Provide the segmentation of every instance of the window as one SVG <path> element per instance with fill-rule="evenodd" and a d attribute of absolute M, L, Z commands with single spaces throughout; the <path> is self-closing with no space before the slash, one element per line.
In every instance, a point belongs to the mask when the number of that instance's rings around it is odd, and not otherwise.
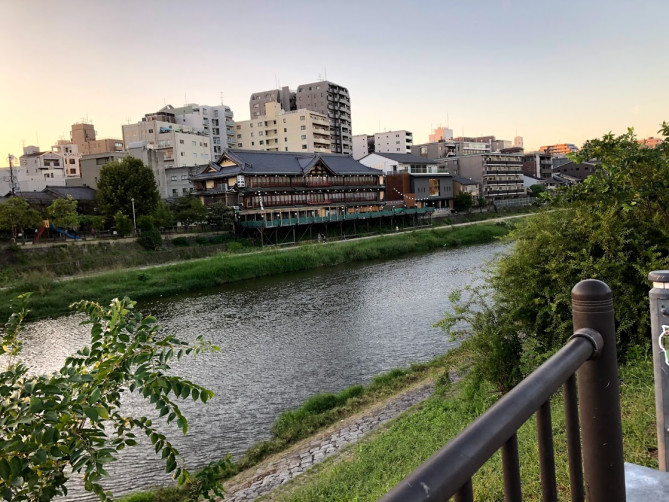
<path fill-rule="evenodd" d="M 173 190 L 172 188 L 172 195 L 176 196 L 177 194 L 178 196 L 178 191 L 175 187 Z"/>
<path fill-rule="evenodd" d="M 184 152 L 180 152 L 180 156 L 184 157 L 182 156 L 184 156 Z"/>
<path fill-rule="evenodd" d="M 240 148 L 244 147 L 243 146 L 243 144 L 241 143 L 237 143 L 237 147 Z"/>
<path fill-rule="evenodd" d="M 307 149 L 307 145 L 305 144 L 303 144 L 302 147 L 302 149 Z"/>
<path fill-rule="evenodd" d="M 187 194 L 188 192 L 188 188 L 183 188 L 182 191 L 183 194 Z"/>
<path fill-rule="evenodd" d="M 261 122 L 263 121 L 259 122 L 256 124 L 260 127 L 264 126 L 263 125 L 263 122 Z"/>
<path fill-rule="evenodd" d="M 171 176 L 171 181 L 177 181 L 177 177 L 178 176 L 175 175 Z"/>
<path fill-rule="evenodd" d="M 284 133 L 288 132 L 287 131 L 287 128 L 284 128 Z"/>
<path fill-rule="evenodd" d="M 196 159 L 197 159 L 197 154 L 195 151 L 193 154 L 193 158 Z"/>
<path fill-rule="evenodd" d="M 286 119 L 284 117 L 283 119 L 283 123 L 286 123 Z"/>
<path fill-rule="evenodd" d="M 237 125 L 236 128 L 237 130 L 241 130 L 241 125 Z"/>
<path fill-rule="evenodd" d="M 150 134 L 154 132 L 154 130 L 153 129 L 149 129 L 148 132 Z"/>
<path fill-rule="evenodd" d="M 300 115 L 300 120 L 303 121 L 305 120 L 305 116 L 303 114 L 301 117 Z"/>
<path fill-rule="evenodd" d="M 264 140 L 260 140 L 259 143 L 260 145 L 264 145 Z"/>
<path fill-rule="evenodd" d="M 183 174 L 182 176 L 181 174 L 181 178 L 182 180 L 186 180 L 188 179 L 188 175 Z"/>
<path fill-rule="evenodd" d="M 306 130 L 306 126 L 304 125 L 302 125 L 300 129 L 302 130 Z"/>
<path fill-rule="evenodd" d="M 68 160 L 69 164 L 73 165 L 74 163 L 75 165 L 75 159 L 72 158 Z"/>
<path fill-rule="evenodd" d="M 250 135 L 252 136 L 250 137 L 254 137 L 254 133 L 252 131 Z"/>
<path fill-rule="evenodd" d="M 180 144 L 184 144 L 184 140 L 182 139 L 180 139 Z"/>
<path fill-rule="evenodd" d="M 301 139 L 304 140 L 306 140 L 306 135 L 301 135 Z"/>
<path fill-rule="evenodd" d="M 259 131 L 259 136 L 263 136 L 264 135 L 263 131 Z"/>
<path fill-rule="evenodd" d="M 287 137 L 284 137 L 284 142 L 287 142 L 288 141 Z"/>

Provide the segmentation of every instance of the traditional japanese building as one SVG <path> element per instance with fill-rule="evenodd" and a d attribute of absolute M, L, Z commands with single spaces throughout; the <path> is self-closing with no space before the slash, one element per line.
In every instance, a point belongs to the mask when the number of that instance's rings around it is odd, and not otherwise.
<path fill-rule="evenodd" d="M 315 153 L 271 152 L 240 150 L 229 150 L 224 152 L 216 163 L 211 163 L 199 174 L 190 177 L 194 187 L 194 194 L 199 196 L 205 205 L 221 200 L 238 210 L 238 224 L 243 227 L 280 226 L 369 218 L 382 215 L 384 202 L 384 182 L 383 173 L 376 169 L 365 166 L 346 155 Z"/>

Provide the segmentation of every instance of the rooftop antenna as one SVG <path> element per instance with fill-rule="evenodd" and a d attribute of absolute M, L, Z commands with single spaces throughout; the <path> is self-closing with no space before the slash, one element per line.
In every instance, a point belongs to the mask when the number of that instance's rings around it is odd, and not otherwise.
<path fill-rule="evenodd" d="M 324 68 L 324 80 L 327 80 L 327 71 L 325 65 Z"/>

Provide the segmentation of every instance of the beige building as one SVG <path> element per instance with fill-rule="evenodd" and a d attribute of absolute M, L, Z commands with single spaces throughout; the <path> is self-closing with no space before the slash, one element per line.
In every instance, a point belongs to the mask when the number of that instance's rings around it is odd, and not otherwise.
<path fill-rule="evenodd" d="M 48 151 L 42 152 L 37 146 L 27 146 L 23 148 L 23 154 L 20 158 L 19 166 L 14 168 L 14 173 L 16 186 L 16 190 L 24 192 L 39 191 L 43 190 L 47 185 L 60 186 L 65 186 L 65 174 L 63 158 L 60 154 Z"/>
<path fill-rule="evenodd" d="M 64 173 L 67 178 L 78 178 L 81 176 L 80 165 L 81 154 L 79 152 L 78 145 L 66 140 L 58 140 L 57 144 L 51 147 L 51 151 L 62 156 L 64 164 Z"/>
<path fill-rule="evenodd" d="M 124 150 L 124 145 L 122 140 L 109 138 L 105 139 L 96 139 L 96 132 L 93 124 L 85 123 L 72 124 L 71 131 L 71 143 L 77 145 L 79 154 L 83 155 L 112 152 L 119 152 Z"/>
<path fill-rule="evenodd" d="M 328 119 L 325 115 L 304 109 L 288 112 L 281 109 L 280 103 L 276 102 L 263 103 L 264 109 L 264 114 L 247 121 L 237 121 L 235 127 L 237 148 L 250 150 L 324 153 L 330 153 L 330 124 Z"/>

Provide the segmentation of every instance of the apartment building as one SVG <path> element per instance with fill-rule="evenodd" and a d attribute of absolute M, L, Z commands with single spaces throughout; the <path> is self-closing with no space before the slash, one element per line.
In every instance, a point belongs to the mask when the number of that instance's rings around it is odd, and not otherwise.
<path fill-rule="evenodd" d="M 120 152 L 108 152 L 82 155 L 80 159 L 80 177 L 66 179 L 66 185 L 69 187 L 89 187 L 93 189 L 97 189 L 97 184 L 100 176 L 100 172 L 103 166 L 113 161 L 120 161 L 129 154 L 125 151 Z"/>
<path fill-rule="evenodd" d="M 349 155 L 352 153 L 352 132 L 350 99 L 348 91 L 345 87 L 328 81 L 320 81 L 298 86 L 296 96 L 296 109 L 307 109 L 327 116 L 330 127 L 330 134 L 331 152 Z"/>
<path fill-rule="evenodd" d="M 236 140 L 236 148 L 248 150 L 323 153 L 331 153 L 331 147 L 330 122 L 325 115 L 304 109 L 293 111 L 283 111 L 279 102 L 268 102 L 263 104 L 263 114 L 250 120 L 237 122 L 235 126 Z"/>
<path fill-rule="evenodd" d="M 411 174 L 407 172 L 398 174 L 386 175 L 385 180 L 385 200 L 389 202 L 400 201 L 407 207 L 423 207 L 428 206 L 441 209 L 453 207 L 454 189 L 453 176 L 447 173 L 431 174 Z"/>
<path fill-rule="evenodd" d="M 235 124 L 232 110 L 224 104 L 213 106 L 191 103 L 178 108 L 168 105 L 159 110 L 159 113 L 169 113 L 174 115 L 175 123 L 190 128 L 194 131 L 209 137 L 210 153 L 210 159 L 214 160 L 220 156 L 223 150 L 235 147 L 236 142 L 234 128 Z"/>
<path fill-rule="evenodd" d="M 522 155 L 516 154 L 488 153 L 486 154 L 478 154 L 447 158 L 442 161 L 445 168 L 451 173 L 478 183 L 481 187 L 481 195 L 490 200 L 495 200 L 515 198 L 525 195 L 522 170 L 523 164 Z"/>
<path fill-rule="evenodd" d="M 579 151 L 578 147 L 573 144 L 559 144 L 544 146 L 539 147 L 539 151 L 555 156 L 556 155 L 561 155 L 563 156 L 570 153 L 574 153 Z"/>
<path fill-rule="evenodd" d="M 271 90 L 253 93 L 249 101 L 250 117 L 252 118 L 257 118 L 265 113 L 265 109 L 264 105 L 267 103 L 274 102 L 278 103 L 282 111 L 293 111 L 297 109 L 296 102 L 296 94 L 293 90 L 292 92 L 286 85 L 280 89 Z"/>
<path fill-rule="evenodd" d="M 525 175 L 544 180 L 552 178 L 553 174 L 553 159 L 551 155 L 541 152 L 533 152 L 524 154 L 522 158 L 523 164 L 522 170 Z"/>
<path fill-rule="evenodd" d="M 139 123 L 122 125 L 123 140 L 127 146 L 132 143 L 145 142 L 148 148 L 162 151 L 164 155 L 165 167 L 178 167 L 202 165 L 212 161 L 209 134 L 195 132 L 192 127 L 177 124 L 174 114 L 167 112 L 159 112 L 154 114 L 147 114 Z"/>
<path fill-rule="evenodd" d="M 49 151 L 42 151 L 36 146 L 29 145 L 23 148 L 23 154 L 19 159 L 19 165 L 13 168 L 13 174 L 15 178 L 15 189 L 22 192 L 34 192 L 43 190 L 47 185 L 60 186 L 65 186 L 65 165 L 63 157 L 57 153 Z"/>
<path fill-rule="evenodd" d="M 57 144 L 51 147 L 51 151 L 63 157 L 64 167 L 64 173 L 67 178 L 77 178 L 81 176 L 80 167 L 80 160 L 82 155 L 79 151 L 78 145 L 67 140 L 58 140 Z"/>
<path fill-rule="evenodd" d="M 447 127 L 440 126 L 432 130 L 434 131 L 429 136 L 429 143 L 433 143 L 435 142 L 453 140 L 453 130 Z"/>
<path fill-rule="evenodd" d="M 357 135 L 352 137 L 352 150 L 353 158 L 357 160 L 370 153 L 376 152 L 383 153 L 397 153 L 410 154 L 413 143 L 413 136 L 410 131 L 402 130 L 397 131 L 391 131 L 380 133 L 376 133 L 372 136 L 364 135 Z"/>

